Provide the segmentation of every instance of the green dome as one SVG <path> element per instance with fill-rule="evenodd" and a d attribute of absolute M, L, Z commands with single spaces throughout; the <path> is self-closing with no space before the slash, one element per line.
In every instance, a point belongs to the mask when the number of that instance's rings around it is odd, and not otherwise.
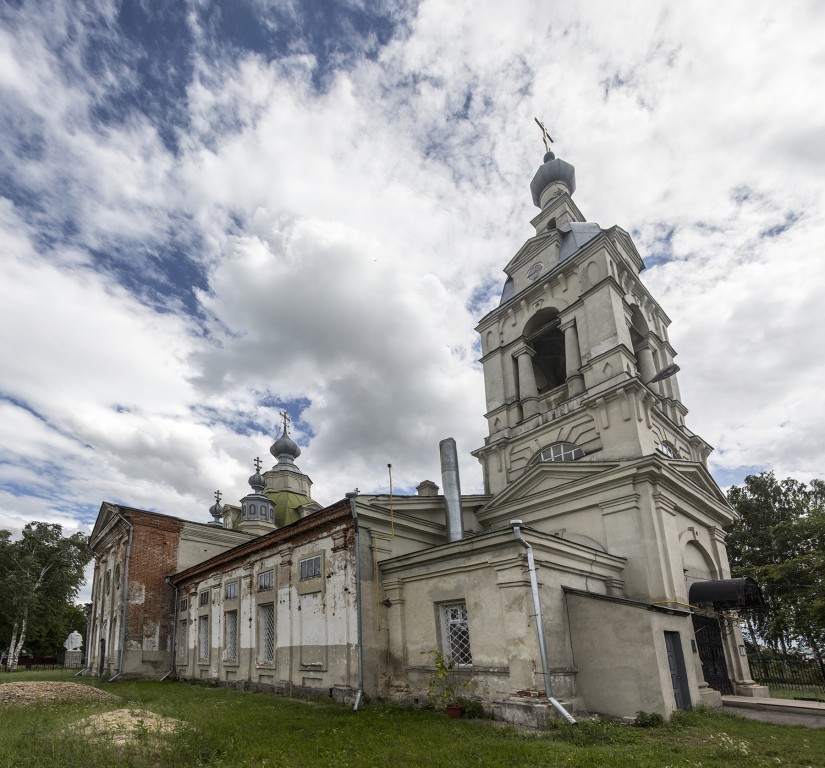
<path fill-rule="evenodd" d="M 270 491 L 265 494 L 274 504 L 274 522 L 277 527 L 283 527 L 301 519 L 298 509 L 303 505 L 312 503 L 312 500 L 306 495 L 284 490 L 285 491 Z"/>

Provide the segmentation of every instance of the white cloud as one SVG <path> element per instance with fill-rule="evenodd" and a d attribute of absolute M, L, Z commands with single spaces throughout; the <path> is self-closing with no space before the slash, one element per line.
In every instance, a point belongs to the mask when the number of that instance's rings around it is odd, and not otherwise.
<path fill-rule="evenodd" d="M 43 202 L 39 215 L 2 200 L 0 222 L 4 251 L 0 284 L 0 392 L 13 399 L 2 404 L 0 525 L 18 529 L 24 518 L 86 520 L 103 497 L 203 520 L 217 486 L 229 500 L 244 494 L 252 457 L 264 453 L 275 434 L 276 400 L 309 400 L 295 431 L 307 446 L 298 464 L 313 477 L 317 499 L 330 502 L 358 484 L 365 491 L 387 486 L 386 463 L 392 462 L 397 487 L 438 478 L 437 440 L 451 434 L 459 441 L 464 490 L 478 490 L 481 476 L 469 452 L 482 443 L 484 397 L 472 326 L 496 302 L 504 265 L 530 234 L 529 182 L 543 154 L 533 115 L 545 118 L 558 153 L 577 166 L 577 201 L 588 218 L 634 231 L 644 258 L 668 247 L 671 260 L 646 272 L 647 283 L 671 319 L 689 425 L 716 446 L 714 468 L 766 466 L 807 479 L 825 464 L 825 410 L 817 399 L 825 330 L 819 304 L 825 282 L 817 257 L 823 237 L 821 177 L 825 107 L 813 96 L 822 62 L 820 7 L 746 3 L 564 3 L 521 5 L 425 2 L 376 59 L 363 58 L 331 76 L 323 92 L 312 87 L 313 57 L 307 51 L 271 62 L 250 53 L 230 62 L 210 31 L 193 28 L 195 77 L 188 88 L 177 156 L 164 147 L 150 118 L 137 116 L 102 129 L 92 114 L 106 92 L 137 77 L 125 58 L 93 74 L 83 68 L 88 27 L 57 2 L 46 17 L 31 13 L 0 34 L 0 85 L 14 121 L 0 136 L 39 136 L 39 151 L 10 153 L 6 170 Z M 149 302 L 118 281 L 118 264 L 129 264 L 152 285 L 170 279 L 153 254 L 177 236 L 196 245 L 185 255 L 203 267 L 206 289 L 196 292 L 206 319 L 191 318 L 165 294 Z M 52 500 L 33 490 L 46 468 L 64 484 Z M 67 217 L 78 227 L 69 244 L 60 231 Z M 111 41 L 118 42 L 116 15 L 105 11 Z"/>

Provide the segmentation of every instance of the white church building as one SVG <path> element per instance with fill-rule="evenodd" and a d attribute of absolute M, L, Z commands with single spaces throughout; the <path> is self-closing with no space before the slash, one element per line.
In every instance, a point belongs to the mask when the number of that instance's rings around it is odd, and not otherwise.
<path fill-rule="evenodd" d="M 665 313 L 640 280 L 643 261 L 625 230 L 587 222 L 574 201 L 575 169 L 548 151 L 530 186 L 538 213 L 531 222 L 536 232 L 504 267 L 506 279 L 499 306 L 479 321 L 489 435 L 474 453 L 483 468 L 484 495 L 461 495 L 454 440 L 441 442 L 442 486 L 423 480 L 415 496 L 355 493 L 324 509 L 311 500 L 311 481 L 296 465 L 300 450 L 285 429 L 270 449 L 278 463 L 262 473 L 257 463 L 249 494 L 237 505 L 215 503 L 209 525 L 104 502 L 91 539 L 96 565 L 89 631 L 87 671 L 113 676 L 173 676 L 280 692 L 310 691 L 358 701 L 361 694 L 423 705 L 433 666 L 427 651 L 436 648 L 454 659 L 464 692 L 503 719 L 541 725 L 558 710 L 631 717 L 640 710 L 669 716 L 675 709 L 721 704 L 721 694 L 767 695 L 750 677 L 735 608 L 761 599 L 752 581 L 730 579 L 724 530 L 736 517 L 705 465 L 711 448 L 686 426 Z"/>

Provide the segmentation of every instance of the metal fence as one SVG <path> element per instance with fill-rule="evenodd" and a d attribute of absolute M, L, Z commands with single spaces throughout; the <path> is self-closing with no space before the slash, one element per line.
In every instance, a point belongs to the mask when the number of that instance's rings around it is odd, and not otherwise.
<path fill-rule="evenodd" d="M 752 676 L 755 681 L 767 685 L 772 688 L 797 690 L 802 694 L 820 695 L 825 694 L 825 671 L 816 660 L 798 660 L 767 658 L 749 655 L 748 659 Z"/>
<path fill-rule="evenodd" d="M 31 670 L 81 669 L 85 666 L 84 658 L 77 654 L 71 654 L 61 653 L 50 656 L 35 656 L 21 655 L 18 659 L 16 671 Z M 4 672 L 8 671 L 7 659 L 4 657 L 0 666 L 0 671 Z"/>

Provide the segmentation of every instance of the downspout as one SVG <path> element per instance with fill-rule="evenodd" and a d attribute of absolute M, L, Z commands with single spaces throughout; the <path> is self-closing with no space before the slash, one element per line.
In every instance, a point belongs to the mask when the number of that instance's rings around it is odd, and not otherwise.
<path fill-rule="evenodd" d="M 347 493 L 346 496 L 349 500 L 354 526 L 355 570 L 355 589 L 357 636 L 357 689 L 353 707 L 353 711 L 358 711 L 363 694 L 363 646 L 362 623 L 361 596 L 360 553 L 360 547 L 358 517 L 355 499 L 359 493 L 357 489 L 355 491 Z"/>
<path fill-rule="evenodd" d="M 576 720 L 553 696 L 546 642 L 544 632 L 542 612 L 532 548 L 525 540 L 521 534 L 522 520 L 511 520 L 510 524 L 517 542 L 526 549 L 529 575 L 535 615 L 537 634 L 543 672 L 545 680 L 546 697 L 551 705 L 568 724 L 576 724 Z"/>
<path fill-rule="evenodd" d="M 110 683 L 122 675 L 123 671 L 123 664 L 126 636 L 126 627 L 128 596 L 128 584 L 129 570 L 133 533 L 133 526 L 129 521 L 118 512 L 116 512 L 117 516 L 128 526 L 129 532 L 124 571 L 124 580 L 122 589 L 121 639 L 120 643 L 118 669 L 116 674 L 109 679 Z"/>
<path fill-rule="evenodd" d="M 174 605 L 172 631 L 172 669 L 160 678 L 160 681 L 164 681 L 176 671 L 176 640 L 178 620 L 178 608 L 179 604 L 178 597 L 178 587 L 172 580 L 171 576 L 167 576 L 166 581 L 174 588 Z"/>

